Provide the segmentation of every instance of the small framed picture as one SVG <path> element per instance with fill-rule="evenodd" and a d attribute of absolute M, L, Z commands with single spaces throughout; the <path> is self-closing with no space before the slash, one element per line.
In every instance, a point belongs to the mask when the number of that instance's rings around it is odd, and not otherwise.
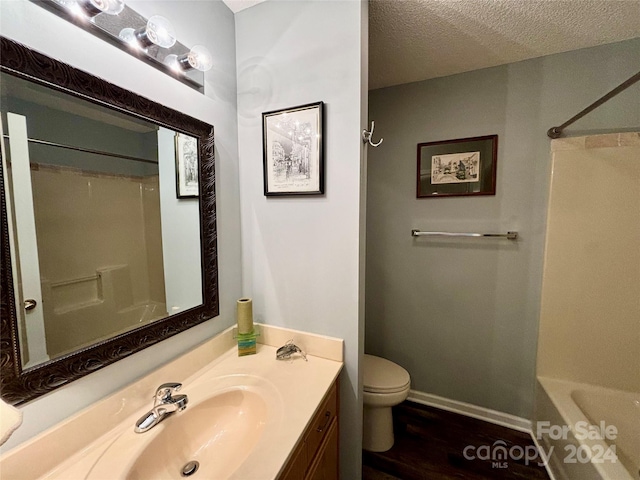
<path fill-rule="evenodd" d="M 417 198 L 432 198 L 450 196 L 481 195 L 495 195 L 496 189 L 496 172 L 498 135 L 493 135 L 424 143 L 417 144 Z"/>
<path fill-rule="evenodd" d="M 313 195 L 324 194 L 323 109 L 323 101 L 287 109 L 263 113 L 263 150 L 264 196 Z"/>
<path fill-rule="evenodd" d="M 199 193 L 198 174 L 198 142 L 197 138 L 180 133 L 176 133 L 175 138 L 176 170 L 176 178 L 177 198 L 191 198 L 198 197 Z"/>

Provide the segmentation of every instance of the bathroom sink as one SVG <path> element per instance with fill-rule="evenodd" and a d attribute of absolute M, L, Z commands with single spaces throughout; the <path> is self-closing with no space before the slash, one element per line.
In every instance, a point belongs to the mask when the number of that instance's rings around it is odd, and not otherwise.
<path fill-rule="evenodd" d="M 126 476 L 127 480 L 166 479 L 181 478 L 181 473 L 184 469 L 194 477 L 207 479 L 226 478 L 238 467 L 251 451 L 263 432 L 267 413 L 266 404 L 263 398 L 257 393 L 240 389 L 233 389 L 214 396 L 181 414 L 167 419 L 163 430 L 149 443 L 138 457 Z"/>
<path fill-rule="evenodd" d="M 133 433 L 133 426 L 114 440 L 92 469 L 87 479 L 123 479 L 132 480 L 163 479 L 182 479 L 186 476 L 196 479 L 228 479 L 251 453 L 272 421 L 280 408 L 274 408 L 274 400 L 278 400 L 270 388 L 249 375 L 239 375 L 225 378 L 190 390 L 186 384 L 182 391 L 190 396 L 186 411 L 174 413 L 155 427 L 144 433 Z"/>

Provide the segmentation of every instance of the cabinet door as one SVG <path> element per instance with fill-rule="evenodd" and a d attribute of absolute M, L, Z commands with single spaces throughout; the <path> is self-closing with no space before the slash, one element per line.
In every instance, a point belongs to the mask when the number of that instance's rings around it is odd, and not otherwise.
<path fill-rule="evenodd" d="M 325 440 L 319 449 L 318 454 L 313 464 L 310 468 L 306 480 L 338 480 L 339 476 L 338 453 L 338 436 L 337 419 L 334 419 L 325 438 Z"/>
<path fill-rule="evenodd" d="M 279 478 L 279 480 L 299 480 L 303 479 L 308 465 L 308 461 L 306 453 L 306 446 L 304 441 L 298 447 L 283 474 Z"/>
<path fill-rule="evenodd" d="M 337 385 L 332 386 L 323 403 L 317 412 L 308 429 L 306 438 L 307 448 L 307 457 L 311 462 L 318 449 L 326 437 L 331 424 L 337 416 L 338 410 L 338 402 Z"/>

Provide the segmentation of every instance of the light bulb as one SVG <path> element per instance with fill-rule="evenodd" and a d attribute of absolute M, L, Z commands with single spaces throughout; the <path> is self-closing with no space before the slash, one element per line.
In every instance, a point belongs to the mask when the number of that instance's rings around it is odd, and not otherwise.
<path fill-rule="evenodd" d="M 104 13 L 110 15 L 116 15 L 120 13 L 124 10 L 125 4 L 124 0 L 78 0 L 77 3 L 88 16 L 93 17 L 101 13 Z"/>
<path fill-rule="evenodd" d="M 190 51 L 187 55 L 187 61 L 190 66 L 195 69 L 202 71 L 207 71 L 212 68 L 213 64 L 213 59 L 211 54 L 207 48 L 202 45 L 195 45 Z"/>
<path fill-rule="evenodd" d="M 192 69 L 196 69 L 203 72 L 212 68 L 213 62 L 212 56 L 207 48 L 201 45 L 195 45 L 188 53 L 178 56 L 174 54 L 168 55 L 164 60 L 164 64 L 175 71 L 186 71 Z"/>
<path fill-rule="evenodd" d="M 182 69 L 178 60 L 178 56 L 175 54 L 169 54 L 171 55 L 167 55 L 163 61 L 164 64 L 172 70 L 176 72 L 178 72 Z"/>
<path fill-rule="evenodd" d="M 124 28 L 119 33 L 118 37 L 130 46 L 135 48 L 139 47 L 136 37 L 134 28 Z"/>
<path fill-rule="evenodd" d="M 145 48 L 153 44 L 157 45 L 163 48 L 171 48 L 176 42 L 176 37 L 174 28 L 170 21 L 164 17 L 158 15 L 154 15 L 148 19 L 146 26 L 136 31 L 135 34 L 136 38 L 143 48 Z"/>

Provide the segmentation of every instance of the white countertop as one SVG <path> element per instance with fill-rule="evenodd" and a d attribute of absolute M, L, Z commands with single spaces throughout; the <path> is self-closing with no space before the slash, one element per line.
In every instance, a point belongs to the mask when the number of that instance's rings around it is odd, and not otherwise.
<path fill-rule="evenodd" d="M 261 327 L 257 354 L 239 357 L 231 329 L 100 402 L 93 405 L 3 455 L 0 459 L 0 468 L 3 480 L 40 478 L 65 480 L 84 479 L 98 459 L 106 453 L 115 439 L 132 430 L 136 420 L 152 406 L 152 397 L 156 387 L 161 383 L 177 381 L 184 384 L 180 392 L 189 395 L 190 389 L 200 396 L 208 387 L 217 388 L 232 376 L 250 384 L 253 377 L 273 393 L 266 427 L 259 440 L 239 468 L 228 479 L 274 479 L 284 466 L 310 420 L 342 368 L 342 340 L 266 326 Z M 291 360 L 276 360 L 276 349 L 291 338 L 306 352 L 308 361 L 296 354 Z M 153 430 L 162 428 L 164 422 L 138 437 L 144 442 L 154 434 Z M 117 465 L 108 480 L 119 478 L 118 469 L 125 471 L 128 465 Z M 180 411 L 164 421 L 180 421 Z M 190 398 L 190 404 L 199 400 Z"/>

